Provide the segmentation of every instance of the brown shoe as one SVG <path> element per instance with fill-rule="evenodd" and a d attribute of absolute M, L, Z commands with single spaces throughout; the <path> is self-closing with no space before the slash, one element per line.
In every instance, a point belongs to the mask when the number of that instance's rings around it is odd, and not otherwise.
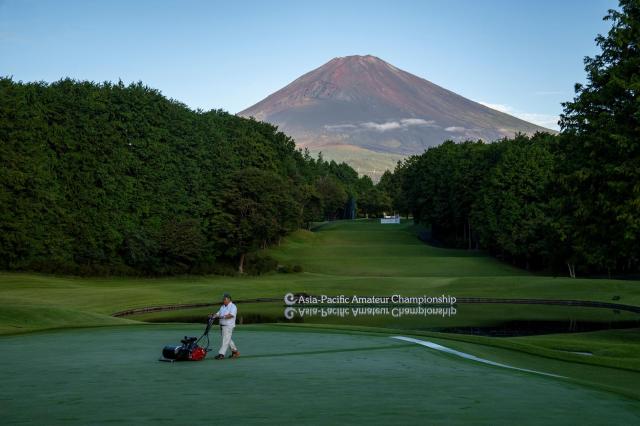
<path fill-rule="evenodd" d="M 239 351 L 235 350 L 237 351 L 232 351 L 231 356 L 231 358 L 238 358 L 240 355 Z"/>

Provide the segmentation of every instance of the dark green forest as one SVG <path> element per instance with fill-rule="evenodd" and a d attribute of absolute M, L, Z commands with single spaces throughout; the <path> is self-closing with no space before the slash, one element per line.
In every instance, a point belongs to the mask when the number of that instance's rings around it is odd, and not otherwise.
<path fill-rule="evenodd" d="M 272 125 L 242 118 L 217 110 L 196 112 L 139 83 L 130 85 L 62 80 L 55 83 L 20 83 L 4 77 L 0 82 L 0 266 L 4 270 L 29 270 L 76 274 L 130 274 L 153 275 L 223 271 L 232 264 L 241 270 L 253 267 L 244 257 L 262 247 L 278 243 L 282 236 L 311 222 L 349 217 L 365 213 L 377 214 L 391 202 L 367 177 L 361 179 L 350 166 L 317 159 L 295 148 L 295 142 Z"/>
<path fill-rule="evenodd" d="M 530 269 L 567 273 L 574 278 L 576 274 L 603 275 L 638 274 L 640 266 L 640 2 L 631 0 L 622 0 L 619 11 L 611 10 L 605 18 L 613 24 L 609 34 L 595 38 L 602 53 L 584 60 L 588 84 L 577 84 L 575 99 L 565 103 L 560 122 L 562 131 L 559 135 L 539 134 L 529 137 L 522 135 L 488 144 L 471 141 L 460 143 L 448 142 L 399 163 L 394 172 L 384 174 L 378 186 L 388 193 L 396 210 L 413 215 L 414 220 L 429 227 L 431 232 L 424 237 L 434 243 L 470 249 L 484 249 L 509 262 Z"/>
<path fill-rule="evenodd" d="M 442 246 L 487 250 L 502 259 L 528 269 L 575 275 L 619 275 L 640 273 L 640 4 L 633 0 L 621 0 L 619 11 L 611 10 L 605 18 L 613 24 L 608 34 L 595 38 L 602 53 L 584 60 L 588 83 L 575 85 L 576 98 L 564 104 L 560 134 L 521 135 L 492 143 L 448 141 L 399 163 L 394 171 L 385 173 L 377 185 L 348 166 L 296 149 L 294 141 L 272 125 L 231 115 L 221 110 L 195 111 L 140 83 L 130 85 L 63 80 L 53 83 L 24 83 L 1 77 L 0 83 L 0 269 L 41 271 L 74 274 L 128 274 L 153 275 L 242 271 L 259 272 L 262 262 L 256 251 L 277 243 L 291 231 L 318 221 L 379 215 L 392 209 L 410 216 L 430 230 L 422 237 Z"/>

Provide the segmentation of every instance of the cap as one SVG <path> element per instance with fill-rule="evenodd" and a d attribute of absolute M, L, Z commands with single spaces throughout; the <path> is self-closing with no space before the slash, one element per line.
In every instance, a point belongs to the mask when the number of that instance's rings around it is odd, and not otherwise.
<path fill-rule="evenodd" d="M 223 295 L 223 299 L 228 298 L 230 301 L 231 299 L 231 295 L 228 293 L 224 293 Z"/>

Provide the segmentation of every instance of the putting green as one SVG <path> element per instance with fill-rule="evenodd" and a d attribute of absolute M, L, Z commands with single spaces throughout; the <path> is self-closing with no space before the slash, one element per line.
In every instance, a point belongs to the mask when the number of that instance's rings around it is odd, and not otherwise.
<path fill-rule="evenodd" d="M 0 337 L 0 361 L 3 366 L 3 385 L 0 390 L 3 423 L 74 424 L 125 422 L 129 424 L 156 423 L 217 423 L 223 415 L 234 423 L 353 423 L 450 424 L 463 422 L 489 424 L 574 424 L 578 418 L 581 423 L 633 424 L 640 420 L 640 402 L 564 380 L 486 365 L 380 335 L 354 332 L 346 333 L 272 326 L 238 327 L 234 337 L 244 356 L 237 360 L 216 361 L 211 358 L 199 363 L 157 363 L 162 345 L 176 343 L 184 334 L 197 334 L 197 327 L 186 325 L 143 325 L 44 332 Z"/>

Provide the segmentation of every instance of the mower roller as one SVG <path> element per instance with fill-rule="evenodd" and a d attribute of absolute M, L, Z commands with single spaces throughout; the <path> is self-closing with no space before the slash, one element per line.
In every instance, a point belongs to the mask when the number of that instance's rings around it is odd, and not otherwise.
<path fill-rule="evenodd" d="M 159 361 L 167 362 L 184 361 L 199 361 L 204 359 L 209 351 L 211 350 L 210 345 L 209 333 L 214 321 L 214 317 L 209 317 L 203 334 L 199 337 L 191 337 L 185 336 L 181 341 L 181 345 L 168 345 L 163 348 L 162 352 L 162 356 Z"/>

